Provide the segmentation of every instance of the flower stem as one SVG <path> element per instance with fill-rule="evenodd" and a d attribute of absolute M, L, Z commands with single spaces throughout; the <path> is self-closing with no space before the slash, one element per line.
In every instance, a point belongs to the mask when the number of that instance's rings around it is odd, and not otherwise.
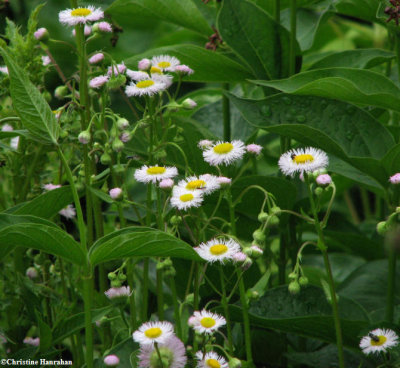
<path fill-rule="evenodd" d="M 222 99 L 223 122 L 223 133 L 224 141 L 229 141 L 231 140 L 231 136 L 230 115 L 230 103 L 228 97 L 223 94 Z M 223 85 L 223 90 L 228 92 L 229 90 L 229 84 L 225 83 Z"/>
<path fill-rule="evenodd" d="M 221 264 L 219 268 L 221 287 L 222 294 L 221 303 L 223 307 L 226 321 L 227 325 L 228 348 L 229 353 L 233 356 L 233 343 L 232 330 L 230 318 L 229 313 L 228 303 L 226 295 L 226 290 L 224 274 L 223 269 Z"/>
<path fill-rule="evenodd" d="M 158 347 L 158 343 L 155 343 L 154 346 L 157 353 L 157 355 L 159 359 L 160 363 L 160 367 L 163 368 L 163 363 L 161 355 Z"/>
<path fill-rule="evenodd" d="M 394 311 L 394 301 L 396 274 L 396 262 L 397 258 L 394 250 L 390 247 L 389 253 L 388 264 L 388 283 L 387 296 L 386 305 L 385 318 L 388 322 L 393 323 Z"/>
<path fill-rule="evenodd" d="M 169 276 L 170 282 L 170 286 L 172 295 L 174 311 L 174 318 L 176 325 L 176 329 L 178 338 L 182 339 L 183 337 L 181 320 L 179 302 L 177 293 L 176 289 L 176 285 L 174 276 Z"/>
<path fill-rule="evenodd" d="M 340 320 L 339 315 L 338 303 L 336 294 L 335 289 L 333 276 L 329 259 L 327 249 L 322 229 L 319 221 L 314 199 L 309 180 L 307 173 L 304 175 L 309 197 L 311 209 L 314 217 L 315 223 L 314 223 L 318 236 L 318 241 L 317 246 L 321 251 L 323 256 L 325 268 L 327 273 L 328 279 L 329 288 L 334 320 L 336 333 L 336 338 L 338 351 L 339 365 L 340 368 L 344 368 L 344 361 L 343 344 Z"/>
<path fill-rule="evenodd" d="M 278 24 L 279 22 L 280 24 L 280 0 L 275 0 L 274 13 L 274 18 Z"/>

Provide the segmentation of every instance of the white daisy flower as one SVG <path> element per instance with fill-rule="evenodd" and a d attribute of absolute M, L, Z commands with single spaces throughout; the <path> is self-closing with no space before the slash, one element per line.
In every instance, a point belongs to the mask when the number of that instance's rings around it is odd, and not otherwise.
<path fill-rule="evenodd" d="M 152 79 L 161 83 L 163 83 L 165 84 L 165 88 L 169 88 L 173 83 L 173 76 L 168 74 L 152 74 Z"/>
<path fill-rule="evenodd" d="M 150 166 L 145 165 L 135 171 L 134 176 L 137 181 L 144 183 L 148 183 L 150 182 L 155 183 L 164 179 L 169 179 L 174 177 L 178 175 L 177 167 Z"/>
<path fill-rule="evenodd" d="M 285 175 L 289 175 L 293 177 L 297 173 L 304 174 L 304 172 L 310 172 L 327 167 L 329 163 L 329 159 L 326 153 L 321 150 L 311 147 L 306 147 L 308 148 L 293 149 L 281 155 L 278 164 L 281 170 Z"/>
<path fill-rule="evenodd" d="M 64 10 L 59 13 L 59 21 L 64 25 L 74 26 L 78 24 L 85 24 L 88 22 L 93 22 L 102 19 L 104 15 L 103 11 L 99 8 L 96 9 L 94 6 L 89 6 L 87 7 L 83 7 L 72 9 L 68 9 Z"/>
<path fill-rule="evenodd" d="M 398 337 L 396 333 L 392 330 L 388 329 L 376 329 L 369 332 L 368 336 L 364 336 L 361 340 L 359 345 L 363 352 L 363 353 L 368 354 L 373 353 L 386 352 L 386 350 L 395 346 L 398 344 Z"/>
<path fill-rule="evenodd" d="M 159 55 L 161 56 L 156 56 L 151 59 L 151 61 L 152 65 L 159 68 L 163 71 L 167 71 L 174 72 L 176 67 L 176 66 L 180 65 L 180 61 L 175 57 L 167 55 Z"/>
<path fill-rule="evenodd" d="M 198 207 L 202 204 L 203 200 L 203 196 L 201 191 L 197 190 L 193 191 L 194 190 L 189 190 L 176 186 L 174 186 L 172 193 L 171 202 L 171 206 L 180 210 L 186 210 L 192 207 Z"/>
<path fill-rule="evenodd" d="M 164 82 L 163 82 L 152 77 L 147 79 L 141 80 L 135 83 L 132 83 L 126 87 L 125 92 L 128 97 L 134 96 L 139 96 L 146 95 L 151 96 L 167 88 Z"/>
<path fill-rule="evenodd" d="M 156 321 L 154 322 L 147 322 L 141 325 L 138 330 L 133 333 L 133 340 L 137 342 L 141 345 L 151 345 L 155 343 L 163 344 L 163 343 L 174 334 L 174 330 L 173 326 L 170 322 L 162 321 Z"/>
<path fill-rule="evenodd" d="M 215 144 L 208 148 L 203 151 L 203 156 L 205 161 L 211 165 L 216 166 L 223 164 L 228 165 L 237 160 L 241 159 L 246 152 L 245 147 L 243 142 L 239 140 L 235 140 L 231 142 L 225 142 L 219 141 Z"/>
<path fill-rule="evenodd" d="M 209 194 L 219 189 L 220 185 L 216 176 L 208 174 L 205 174 L 198 177 L 192 176 L 180 181 L 177 186 L 190 191 L 199 190 L 204 194 Z"/>
<path fill-rule="evenodd" d="M 198 361 L 198 363 L 197 367 L 200 368 L 228 368 L 228 364 L 227 361 L 216 353 L 211 351 L 204 354 L 201 350 L 196 353 L 196 357 Z"/>
<path fill-rule="evenodd" d="M 198 247 L 194 248 L 201 258 L 211 263 L 216 261 L 223 262 L 226 260 L 232 259 L 235 254 L 241 251 L 241 247 L 238 243 L 231 239 L 226 240 L 222 239 L 213 239 L 205 243 L 201 243 Z"/>
<path fill-rule="evenodd" d="M 187 362 L 186 351 L 185 347 L 181 340 L 173 334 L 172 336 L 165 340 L 165 342 L 158 345 L 158 347 L 163 363 L 164 368 L 183 368 Z M 138 366 L 142 368 L 159 368 L 159 358 L 156 350 L 153 345 L 142 345 L 140 349 Z"/>
<path fill-rule="evenodd" d="M 127 69 L 126 73 L 129 78 L 133 80 L 138 81 L 149 79 L 150 77 L 148 73 L 143 71 L 135 71 L 128 69 Z"/>
<path fill-rule="evenodd" d="M 224 317 L 220 315 L 204 310 L 200 311 L 195 311 L 192 316 L 191 321 L 191 327 L 195 330 L 200 333 L 212 334 L 222 326 L 226 324 L 226 321 Z"/>

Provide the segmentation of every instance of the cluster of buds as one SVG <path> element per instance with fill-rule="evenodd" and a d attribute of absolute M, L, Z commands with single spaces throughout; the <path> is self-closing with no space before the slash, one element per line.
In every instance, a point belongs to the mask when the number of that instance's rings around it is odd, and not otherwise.
<path fill-rule="evenodd" d="M 294 295 L 298 294 L 300 292 L 301 286 L 306 286 L 309 282 L 307 277 L 303 275 L 301 277 L 300 274 L 301 269 L 300 267 L 291 272 L 288 276 L 290 280 L 291 280 L 288 286 L 288 289 L 291 294 Z"/>
<path fill-rule="evenodd" d="M 395 20 L 397 26 L 398 24 L 399 26 L 400 10 L 400 0 L 389 0 L 391 6 L 387 6 L 384 11 L 386 15 L 387 14 L 389 16 L 386 22 L 390 22 L 391 20 Z"/>
<path fill-rule="evenodd" d="M 176 273 L 175 269 L 173 266 L 172 260 L 170 258 L 166 258 L 166 259 L 162 261 L 158 261 L 157 264 L 156 269 L 158 270 L 162 270 L 164 274 L 166 277 L 171 276 L 169 277 L 174 277 Z"/>

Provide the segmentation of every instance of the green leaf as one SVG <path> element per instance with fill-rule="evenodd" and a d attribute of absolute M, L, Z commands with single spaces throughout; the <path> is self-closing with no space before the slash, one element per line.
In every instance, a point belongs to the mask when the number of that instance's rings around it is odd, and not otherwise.
<path fill-rule="evenodd" d="M 184 81 L 199 82 L 232 82 L 243 81 L 251 77 L 251 73 L 243 66 L 237 62 L 220 53 L 211 51 L 194 45 L 185 44 L 169 46 L 150 50 L 142 54 L 134 56 L 125 60 L 125 64 L 131 68 L 137 68 L 137 62 L 143 58 L 150 58 L 157 55 L 166 54 L 177 57 L 182 64 L 186 64 L 195 71 L 191 76 L 185 77 Z"/>
<path fill-rule="evenodd" d="M 259 300 L 250 306 L 250 322 L 253 327 L 271 329 L 312 338 L 332 343 L 336 342 L 334 322 L 332 315 L 332 307 L 327 301 L 324 292 L 319 288 L 310 285 L 301 289 L 300 293 L 294 296 L 289 293 L 287 285 L 268 290 Z M 341 296 L 339 304 L 339 312 L 341 321 L 343 336 L 343 341 L 345 346 L 354 347 L 358 346 L 360 331 L 367 327 L 369 323 L 368 318 L 363 309 L 357 304 L 351 300 Z M 241 308 L 232 305 L 232 320 L 241 321 Z"/>
<path fill-rule="evenodd" d="M 11 137 L 22 136 L 28 136 L 28 131 L 26 130 L 14 130 L 12 131 L 0 131 L 0 139 L 13 138 Z"/>
<path fill-rule="evenodd" d="M 6 210 L 5 213 L 17 215 L 30 215 L 39 217 L 47 219 L 51 219 L 55 215 L 73 201 L 71 190 L 69 186 L 63 186 L 63 187 L 48 191 L 42 194 L 30 201 L 13 207 Z"/>
<path fill-rule="evenodd" d="M 263 79 L 272 79 L 285 77 L 289 75 L 289 32 L 261 8 L 253 3 L 246 0 L 224 0 L 217 21 L 217 27 L 222 38 L 232 49 L 241 60 L 244 65 L 248 65 L 249 70 L 258 78 Z"/>
<path fill-rule="evenodd" d="M 36 87 L 31 83 L 26 74 L 17 64 L 11 55 L 4 49 L 0 47 L 0 53 L 4 59 L 9 71 L 10 83 L 10 92 L 15 110 L 19 116 L 23 125 L 31 134 L 32 138 L 43 144 L 57 144 L 59 131 L 59 127 L 53 113 L 50 108 L 49 104 L 45 100 Z"/>
<path fill-rule="evenodd" d="M 39 351 L 43 353 L 47 351 L 52 345 L 52 331 L 49 325 L 44 322 L 38 312 L 36 312 L 36 317 L 38 322 L 39 334 L 40 342 Z"/>
<path fill-rule="evenodd" d="M 66 260 L 79 265 L 84 265 L 86 260 L 85 254 L 80 246 L 69 234 L 52 224 L 39 223 L 37 220 L 37 223 L 17 223 L 7 227 L 1 228 L 0 233 L 0 258 L 2 258 L 10 251 L 14 248 L 20 246 L 41 250 L 47 253 L 64 258 Z"/>
<path fill-rule="evenodd" d="M 49 226 L 54 226 L 52 227 L 59 228 L 55 224 L 51 222 L 38 217 L 28 215 L 18 216 L 12 214 L 0 213 L 0 230 L 4 228 L 12 225 L 25 223 L 42 224 Z"/>
<path fill-rule="evenodd" d="M 377 21 L 376 15 L 380 1 L 374 0 L 337 0 L 334 4 L 337 12 L 353 17 L 373 22 Z"/>
<path fill-rule="evenodd" d="M 63 320 L 53 328 L 53 333 L 54 344 L 60 343 L 66 338 L 72 334 L 77 332 L 81 330 L 85 327 L 85 315 L 83 312 L 71 316 Z M 92 310 L 91 314 L 92 318 L 92 323 L 94 323 L 107 314 L 113 310 L 113 306 L 108 306 L 103 308 Z"/>
<path fill-rule="evenodd" d="M 400 111 L 400 89 L 389 79 L 383 75 L 373 71 L 367 70 L 348 68 L 331 68 L 329 69 L 323 69 L 313 70 L 297 74 L 287 79 L 270 81 L 252 81 L 253 83 L 274 88 L 286 93 L 300 95 L 308 95 L 317 96 L 341 100 L 362 105 L 371 105 Z"/>
<path fill-rule="evenodd" d="M 107 8 L 106 13 L 111 15 L 120 19 L 128 20 L 130 23 L 134 23 L 136 19 L 142 21 L 147 18 L 149 22 L 153 22 L 156 19 L 166 21 L 192 30 L 208 36 L 212 34 L 213 32 L 205 19 L 194 3 L 190 0 L 181 1 L 179 0 L 116 0 Z"/>
<path fill-rule="evenodd" d="M 389 61 L 395 58 L 395 56 L 393 52 L 388 51 L 380 49 L 358 49 L 354 50 L 348 50 L 341 52 L 337 52 L 324 57 L 311 65 L 307 70 L 316 69 L 344 67 L 366 69 L 368 69 L 381 64 Z"/>
<path fill-rule="evenodd" d="M 175 237 L 164 232 L 151 228 L 131 226 L 114 232 L 105 236 L 97 241 L 91 248 L 89 252 L 89 258 L 92 264 L 94 265 L 111 260 L 129 257 L 164 257 L 168 256 L 198 261 L 202 260 L 190 245 Z"/>
<path fill-rule="evenodd" d="M 289 96 L 282 94 L 276 95 L 260 100 L 241 99 L 229 93 L 229 98 L 241 112 L 245 119 L 255 126 L 295 139 L 301 143 L 317 147 L 342 159 L 375 179 L 383 186 L 387 186 L 387 174 L 379 161 L 394 144 L 394 140 L 390 133 L 381 124 L 365 111 L 355 106 L 338 101 L 309 96 Z"/>

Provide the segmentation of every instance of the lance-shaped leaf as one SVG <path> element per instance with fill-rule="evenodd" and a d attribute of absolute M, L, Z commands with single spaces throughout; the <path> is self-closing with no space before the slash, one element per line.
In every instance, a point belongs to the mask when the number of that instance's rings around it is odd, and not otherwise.
<path fill-rule="evenodd" d="M 30 133 L 33 139 L 43 144 L 57 144 L 59 131 L 59 127 L 49 105 L 39 91 L 30 81 L 23 69 L 19 67 L 12 56 L 4 49 L 0 47 L 0 53 L 6 64 L 9 72 L 10 82 L 10 92 L 12 99 L 13 106 L 21 120 L 22 124 Z"/>
<path fill-rule="evenodd" d="M 191 246 L 183 241 L 173 236 L 158 230 L 150 228 L 133 226 L 125 228 L 107 235 L 97 241 L 90 250 L 89 255 L 90 262 L 94 265 L 111 260 L 129 257 L 175 257 L 198 261 L 202 260 Z"/>

